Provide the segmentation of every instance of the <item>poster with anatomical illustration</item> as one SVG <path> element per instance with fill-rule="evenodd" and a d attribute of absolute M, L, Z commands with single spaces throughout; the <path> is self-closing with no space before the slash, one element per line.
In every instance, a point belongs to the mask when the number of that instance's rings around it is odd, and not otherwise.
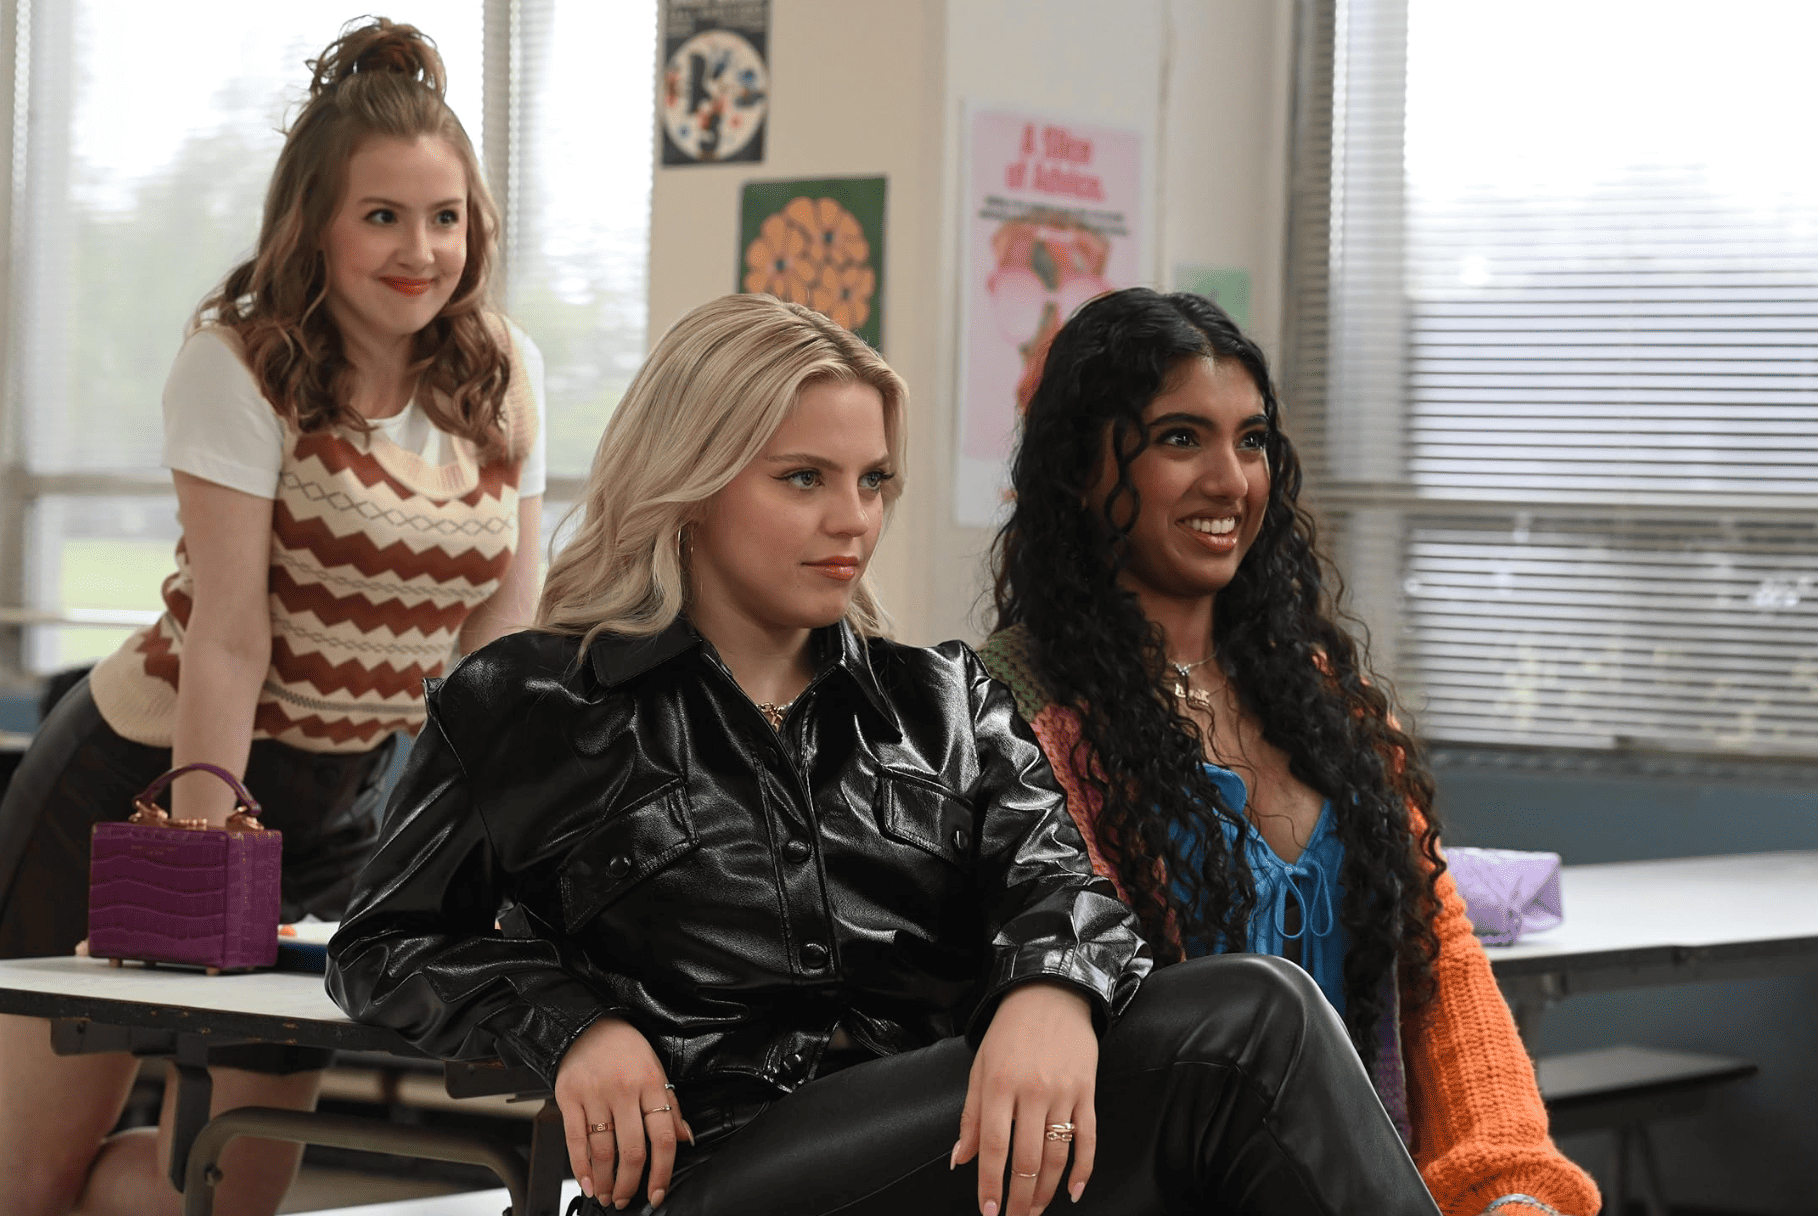
<path fill-rule="evenodd" d="M 956 522 L 980 527 L 998 522 L 1005 507 L 1009 457 L 1023 408 L 1034 385 L 1049 339 L 1077 307 L 1098 294 L 1141 282 L 1142 252 L 1138 238 L 1141 136 L 1135 132 L 982 107 L 970 112 L 969 179 L 963 235 L 962 329 L 955 507 Z"/>

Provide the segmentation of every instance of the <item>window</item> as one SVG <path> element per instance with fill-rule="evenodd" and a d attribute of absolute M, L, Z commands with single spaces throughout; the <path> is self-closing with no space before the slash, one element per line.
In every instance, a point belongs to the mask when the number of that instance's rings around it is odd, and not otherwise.
<path fill-rule="evenodd" d="M 1307 454 L 1312 501 L 1338 533 L 1335 548 L 1385 667 L 1431 738 L 1448 742 L 1808 756 L 1818 741 L 1818 168 L 1804 155 L 1803 47 L 1818 33 L 1818 10 L 1797 2 L 1735 5 L 1719 23 L 1691 4 L 1602 0 L 1489 7 L 1435 0 L 1318 0 L 1301 6 L 1286 391 L 1291 429 Z"/>
<path fill-rule="evenodd" d="M 168 7 L 123 0 L 20 0 L 12 98 L 14 255 L 5 287 L 10 320 L 5 430 L 12 437 L 0 506 L 0 633 L 0 667 L 40 672 L 91 660 L 114 649 L 132 622 L 153 615 L 178 530 L 168 474 L 159 468 L 162 384 L 196 303 L 254 244 L 269 170 L 308 84 L 303 61 L 323 48 L 350 14 L 345 4 L 311 0 L 263 7 L 209 0 Z M 572 486 L 643 348 L 655 0 L 419 0 L 387 11 L 434 36 L 449 70 L 449 102 L 473 138 L 507 218 L 504 299 L 547 359 L 553 498 Z"/>

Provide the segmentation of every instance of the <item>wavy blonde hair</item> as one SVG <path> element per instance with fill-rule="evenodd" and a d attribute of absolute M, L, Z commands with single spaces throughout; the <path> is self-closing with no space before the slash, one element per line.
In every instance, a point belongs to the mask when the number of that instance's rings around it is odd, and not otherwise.
<path fill-rule="evenodd" d="M 907 389 L 900 378 L 869 345 L 817 312 L 767 295 L 728 295 L 691 310 L 663 336 L 632 382 L 602 436 L 583 495 L 579 528 L 549 566 L 535 625 L 548 632 L 583 636 L 583 649 L 601 632 L 646 636 L 667 628 L 686 607 L 687 591 L 678 533 L 703 514 L 706 503 L 762 452 L 806 387 L 823 382 L 869 385 L 883 398 L 885 439 L 894 476 L 884 487 L 886 518 L 903 485 Z M 845 618 L 860 635 L 884 634 L 889 622 L 866 575 L 858 583 Z"/>
<path fill-rule="evenodd" d="M 467 135 L 445 100 L 445 69 L 432 41 L 414 27 L 379 18 L 345 32 L 308 65 L 313 73 L 308 100 L 289 129 L 268 188 L 257 249 L 250 259 L 233 269 L 191 317 L 191 330 L 213 322 L 236 332 L 261 393 L 283 419 L 305 433 L 341 428 L 366 432 L 371 426 L 351 404 L 353 370 L 328 309 L 324 238 L 345 193 L 348 163 L 361 144 L 372 138 L 443 138 L 457 154 L 468 180 L 466 268 L 448 304 L 415 338 L 413 367 L 430 391 L 420 405 L 439 429 L 473 440 L 490 459 L 503 455 L 501 417 L 511 366 L 499 329 L 489 325 L 485 307 L 500 220 Z"/>

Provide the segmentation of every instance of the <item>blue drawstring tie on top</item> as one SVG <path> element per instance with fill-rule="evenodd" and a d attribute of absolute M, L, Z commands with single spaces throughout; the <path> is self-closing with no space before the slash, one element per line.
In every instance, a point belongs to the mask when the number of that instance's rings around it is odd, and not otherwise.
<path fill-rule="evenodd" d="M 1228 852 L 1234 853 L 1242 847 L 1258 897 L 1242 950 L 1285 957 L 1288 942 L 1300 941 L 1300 962 L 1341 1016 L 1345 1011 L 1343 965 L 1347 943 L 1337 913 L 1344 893 L 1336 877 L 1341 871 L 1344 850 L 1334 828 L 1330 802 L 1325 803 L 1302 853 L 1292 863 L 1280 858 L 1243 814 L 1248 793 L 1239 774 L 1209 762 L 1205 768 L 1227 807 L 1239 817 L 1237 821 L 1220 818 Z M 1302 913 L 1300 928 L 1289 934 L 1286 915 L 1290 896 L 1299 902 Z M 1224 943 L 1188 942 L 1188 952 L 1193 955 L 1224 951 Z M 1203 858 L 1203 847 L 1182 850 L 1186 856 Z"/>

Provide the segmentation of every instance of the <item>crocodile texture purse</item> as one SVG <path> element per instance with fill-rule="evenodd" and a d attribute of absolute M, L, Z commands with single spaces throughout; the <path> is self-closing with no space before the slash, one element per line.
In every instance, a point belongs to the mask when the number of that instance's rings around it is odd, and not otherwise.
<path fill-rule="evenodd" d="M 277 958 L 282 834 L 258 824 L 259 805 L 231 773 L 214 765 L 196 763 L 164 773 L 134 799 L 135 811 L 127 821 L 95 824 L 92 835 L 88 949 L 91 956 L 110 959 L 116 966 L 127 959 L 201 966 L 211 974 L 273 965 Z M 191 771 L 209 772 L 229 784 L 237 802 L 225 828 L 208 828 L 204 821 L 174 820 L 153 802 L 176 777 Z"/>

